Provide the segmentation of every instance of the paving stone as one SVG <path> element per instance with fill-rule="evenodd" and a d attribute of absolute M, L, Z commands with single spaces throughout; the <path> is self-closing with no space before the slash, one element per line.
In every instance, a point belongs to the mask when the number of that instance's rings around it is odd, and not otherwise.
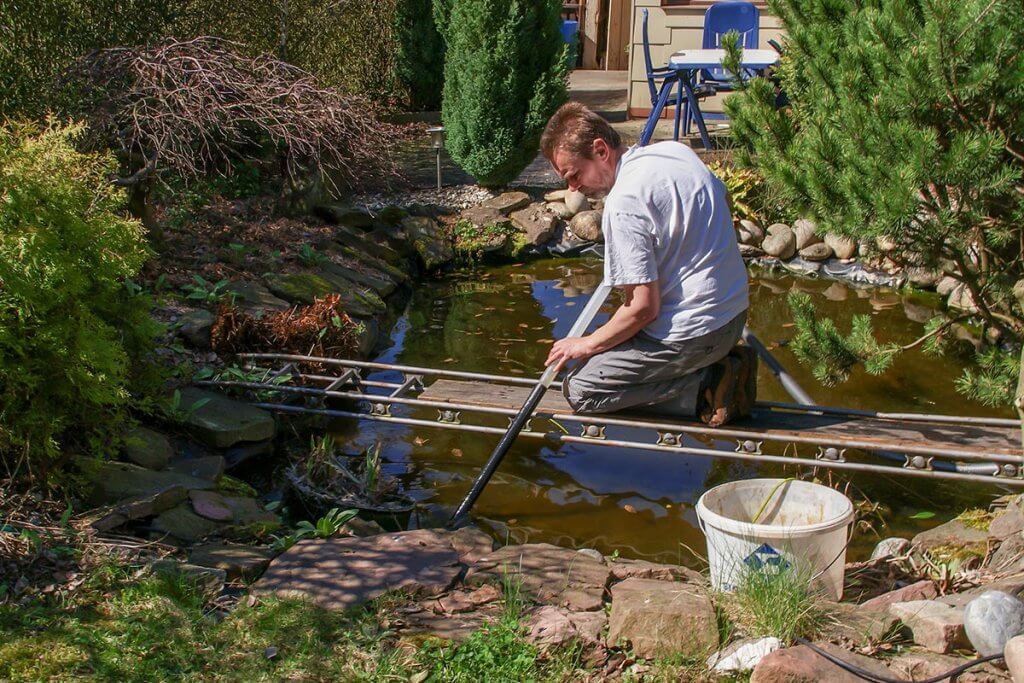
<path fill-rule="evenodd" d="M 524 592 L 540 603 L 564 606 L 577 611 L 596 610 L 602 608 L 605 591 L 611 576 L 610 568 L 603 563 L 582 555 L 571 549 L 562 548 L 548 544 L 528 544 L 503 547 L 479 559 L 469 570 L 466 577 L 466 584 L 501 583 L 507 575 L 520 581 Z"/>
<path fill-rule="evenodd" d="M 174 461 L 170 465 L 168 469 L 198 478 L 216 482 L 224 474 L 225 466 L 225 458 L 219 455 L 211 455 L 192 458 L 185 458 Z"/>
<path fill-rule="evenodd" d="M 863 679 L 837 666 L 804 645 L 781 649 L 766 655 L 754 669 L 750 679 L 750 683 L 820 683 L 826 681 L 830 683 L 863 683 Z M 891 672 L 885 665 L 877 660 L 852 652 L 828 643 L 815 643 L 815 645 L 836 657 L 876 675 L 891 677 Z"/>
<path fill-rule="evenodd" d="M 895 656 L 887 662 L 892 673 L 908 680 L 917 681 L 933 678 L 969 662 L 966 658 L 930 652 L 914 651 Z M 965 671 L 957 679 L 957 683 L 1010 683 L 1010 676 L 990 664 L 983 664 Z"/>
<path fill-rule="evenodd" d="M 612 587 L 612 603 L 607 640 L 608 647 L 629 646 L 636 655 L 648 659 L 673 655 L 705 657 L 719 647 L 719 635 L 714 608 L 706 591 L 692 583 L 630 578 Z"/>
<path fill-rule="evenodd" d="M 130 521 L 147 518 L 174 507 L 185 500 L 188 493 L 185 488 L 179 485 L 174 485 L 158 492 L 137 497 L 126 500 L 97 512 L 91 526 L 98 531 L 103 532 L 112 530 Z"/>
<path fill-rule="evenodd" d="M 527 631 L 526 640 L 543 648 L 565 646 L 578 642 L 585 646 L 597 646 L 601 644 L 601 634 L 608 622 L 608 618 L 604 611 L 573 611 L 550 605 L 544 605 L 535 608 L 526 615 L 524 621 Z"/>
<path fill-rule="evenodd" d="M 164 469 L 175 453 L 174 449 L 167 437 L 160 432 L 140 426 L 128 432 L 124 437 L 123 455 L 127 460 L 147 469 L 158 470 Z"/>
<path fill-rule="evenodd" d="M 609 561 L 613 578 L 618 582 L 629 578 L 652 579 L 670 581 L 686 581 L 700 583 L 704 581 L 700 573 L 688 568 L 679 565 L 661 564 L 643 560 L 624 558 L 619 558 Z"/>
<path fill-rule="evenodd" d="M 890 613 L 900 619 L 912 633 L 914 642 L 933 652 L 946 653 L 956 649 L 969 646 L 964 629 L 963 611 L 932 599 L 893 603 L 889 607 Z"/>
<path fill-rule="evenodd" d="M 242 545 L 217 543 L 197 546 L 192 549 L 189 554 L 189 562 L 194 565 L 224 570 L 228 579 L 241 579 L 250 580 L 260 575 L 266 568 L 273 557 L 273 552 L 265 548 Z"/>
<path fill-rule="evenodd" d="M 866 609 L 887 609 L 892 603 L 920 600 L 929 600 L 938 597 L 938 591 L 933 581 L 926 579 L 893 590 L 863 602 L 860 606 Z"/>
<path fill-rule="evenodd" d="M 361 605 L 390 591 L 403 591 L 415 594 L 437 595 L 449 589 L 462 572 L 462 566 L 448 536 L 441 532 L 423 529 L 362 538 L 354 537 L 303 540 L 275 559 L 253 588 L 257 592 L 306 597 L 326 608 L 343 610 Z"/>
<path fill-rule="evenodd" d="M 531 198 L 527 193 L 519 191 L 506 192 L 482 202 L 480 206 L 493 209 L 506 216 L 515 211 L 526 208 L 531 202 Z"/>
<path fill-rule="evenodd" d="M 195 410 L 190 411 L 185 425 L 191 434 L 208 445 L 217 448 L 226 448 L 241 442 L 263 441 L 272 438 L 276 431 L 274 419 L 270 413 L 252 406 L 247 403 L 229 398 L 221 394 L 192 387 L 187 387 L 181 391 L 181 406 L 186 410 L 202 401 L 207 401 Z"/>
<path fill-rule="evenodd" d="M 168 534 L 179 540 L 190 543 L 195 543 L 218 532 L 224 528 L 223 524 L 202 517 L 194 513 L 189 503 L 182 503 L 154 517 L 152 525 L 155 530 Z"/>
<path fill-rule="evenodd" d="M 91 458 L 79 458 L 75 461 L 88 485 L 88 499 L 91 504 L 98 505 L 117 503 L 126 499 L 154 494 L 174 486 L 179 486 L 187 490 L 212 488 L 213 482 L 172 471 L 154 471 L 128 463 L 95 460 Z"/>

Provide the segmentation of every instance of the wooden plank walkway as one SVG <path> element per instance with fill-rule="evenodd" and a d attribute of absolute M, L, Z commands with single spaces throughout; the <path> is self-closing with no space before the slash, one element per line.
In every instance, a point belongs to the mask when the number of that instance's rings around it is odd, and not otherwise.
<path fill-rule="evenodd" d="M 637 427 L 664 430 L 651 424 L 679 423 L 679 427 L 699 428 L 709 434 L 721 433 L 723 437 L 753 438 L 774 441 L 806 441 L 810 436 L 817 444 L 862 442 L 868 450 L 890 451 L 955 450 L 978 456 L 991 455 L 1022 456 L 1020 430 L 1012 427 L 933 421 L 914 421 L 796 412 L 759 407 L 751 418 L 737 421 L 715 431 L 696 421 L 685 422 L 679 418 L 637 413 L 620 413 L 587 416 L 597 421 L 606 418 L 627 419 Z M 530 387 L 518 387 L 487 382 L 438 379 L 425 388 L 419 398 L 427 400 L 517 410 L 521 407 L 530 391 Z M 551 390 L 544 397 L 537 412 L 542 414 L 573 412 L 559 391 Z"/>

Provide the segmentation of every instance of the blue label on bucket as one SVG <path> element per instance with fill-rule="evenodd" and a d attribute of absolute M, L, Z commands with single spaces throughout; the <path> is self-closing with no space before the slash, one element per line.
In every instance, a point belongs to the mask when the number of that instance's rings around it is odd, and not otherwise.
<path fill-rule="evenodd" d="M 743 560 L 744 564 L 754 569 L 761 569 L 765 567 L 771 567 L 777 569 L 788 569 L 790 565 L 779 552 L 767 544 L 762 544 Z"/>

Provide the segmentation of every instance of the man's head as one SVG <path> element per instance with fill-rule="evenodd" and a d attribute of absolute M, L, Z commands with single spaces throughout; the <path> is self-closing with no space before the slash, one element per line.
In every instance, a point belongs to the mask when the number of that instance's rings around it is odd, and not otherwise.
<path fill-rule="evenodd" d="M 568 184 L 569 188 L 589 194 L 607 193 L 614 183 L 616 169 L 621 152 L 621 138 L 607 121 L 580 103 L 570 102 L 561 107 L 550 119 L 541 138 L 541 149 L 556 171 Z"/>

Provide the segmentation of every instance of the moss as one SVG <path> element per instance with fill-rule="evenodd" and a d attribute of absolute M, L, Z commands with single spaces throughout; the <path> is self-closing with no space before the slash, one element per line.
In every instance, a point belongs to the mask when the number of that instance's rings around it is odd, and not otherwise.
<path fill-rule="evenodd" d="M 303 272 L 290 274 L 268 274 L 265 279 L 267 287 L 272 293 L 292 303 L 312 304 L 315 299 L 334 292 L 335 288 L 332 284 L 322 277 L 313 273 Z"/>
<path fill-rule="evenodd" d="M 966 527 L 987 532 L 994 516 L 986 510 L 976 508 L 967 510 L 960 514 L 956 519 L 962 523 Z"/>
<path fill-rule="evenodd" d="M 958 544 L 945 544 L 933 546 L 926 551 L 927 555 L 934 560 L 944 563 L 950 563 L 952 562 L 962 564 L 967 561 L 973 559 L 982 559 L 986 556 L 987 544 L 983 542 L 978 543 Z"/>

